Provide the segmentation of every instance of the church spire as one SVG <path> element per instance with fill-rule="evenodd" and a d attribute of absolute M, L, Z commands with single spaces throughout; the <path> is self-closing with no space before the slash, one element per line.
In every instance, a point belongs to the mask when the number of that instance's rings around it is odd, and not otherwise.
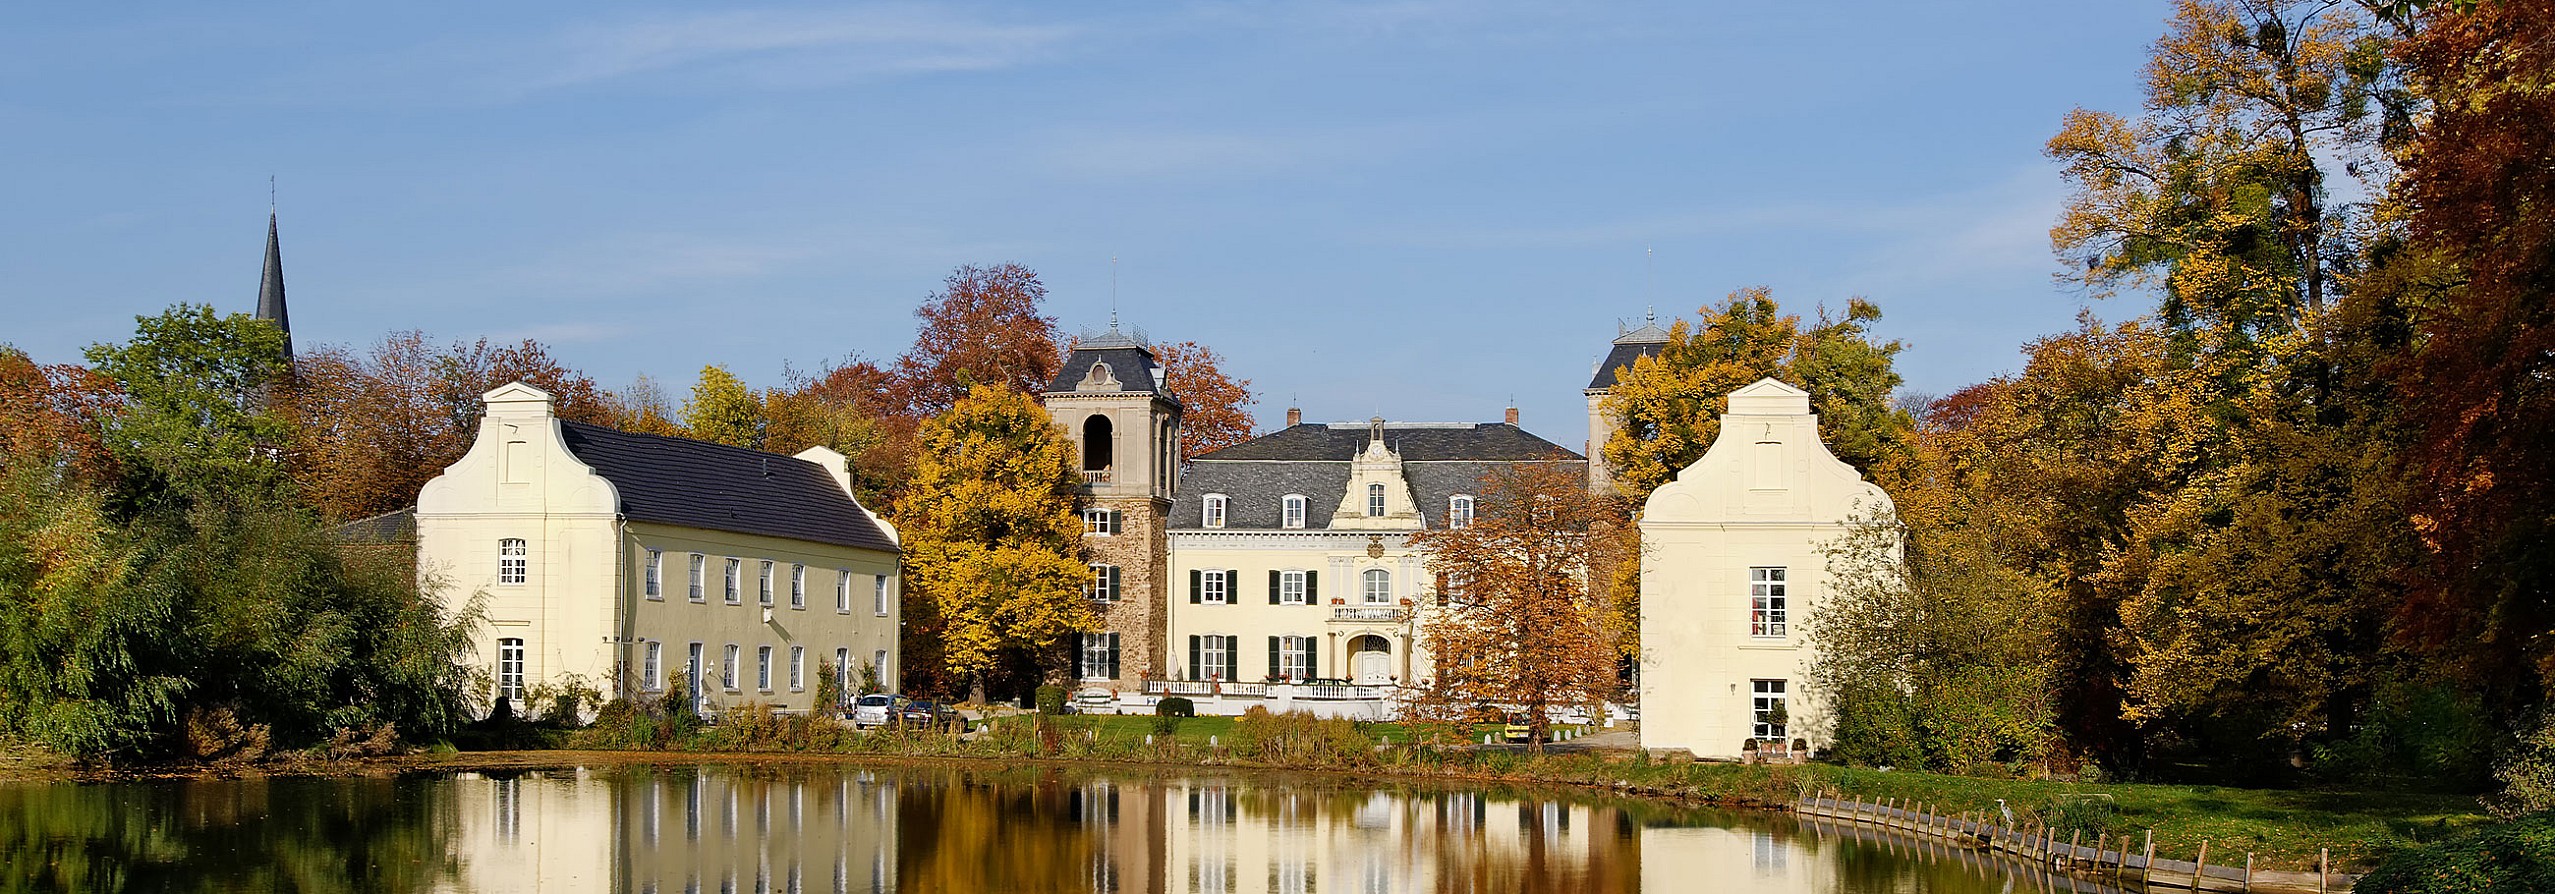
<path fill-rule="evenodd" d="M 290 361 L 292 354 L 290 330 L 280 252 L 280 244 L 276 213 L 271 209 L 263 270 L 255 318 L 272 322 L 284 333 L 286 358 Z"/>

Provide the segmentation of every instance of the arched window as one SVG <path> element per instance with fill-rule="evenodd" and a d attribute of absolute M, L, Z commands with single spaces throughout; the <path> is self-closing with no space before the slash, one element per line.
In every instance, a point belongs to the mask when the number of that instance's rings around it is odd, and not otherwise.
<path fill-rule="evenodd" d="M 1391 574 L 1383 569 L 1370 569 L 1363 573 L 1363 601 L 1368 604 L 1389 604 L 1392 600 Z"/>
<path fill-rule="evenodd" d="M 1095 477 L 1090 473 L 1104 473 L 1112 468 L 1114 461 L 1114 447 L 1113 424 L 1106 415 L 1095 414 L 1087 418 L 1082 428 L 1082 460 L 1086 479 L 1102 482 L 1107 480 L 1105 474 Z"/>
<path fill-rule="evenodd" d="M 1306 527 L 1307 509 L 1307 501 L 1305 496 L 1298 494 L 1289 494 L 1283 498 L 1283 527 L 1289 529 L 1300 529 Z"/>
<path fill-rule="evenodd" d="M 1473 522 L 1475 505 L 1474 497 L 1467 495 L 1456 495 L 1449 498 L 1448 528 L 1453 529 L 1468 528 Z"/>
<path fill-rule="evenodd" d="M 1208 528 L 1222 528 L 1226 524 L 1227 496 L 1219 494 L 1205 495 L 1202 504 L 1202 526 Z"/>
<path fill-rule="evenodd" d="M 1385 515 L 1386 502 L 1385 497 L 1386 490 L 1383 484 L 1369 484 L 1367 491 L 1367 516 L 1372 517 L 1381 517 Z"/>

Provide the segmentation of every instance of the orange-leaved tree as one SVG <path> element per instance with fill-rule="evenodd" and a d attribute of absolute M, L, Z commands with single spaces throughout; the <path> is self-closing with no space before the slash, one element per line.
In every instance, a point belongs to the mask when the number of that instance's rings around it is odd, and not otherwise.
<path fill-rule="evenodd" d="M 1062 364 L 1053 318 L 1041 313 L 1046 290 L 1034 271 L 1015 262 L 986 267 L 960 266 L 946 278 L 943 289 L 914 311 L 922 324 L 911 347 L 895 362 L 893 383 L 912 416 L 927 417 L 949 408 L 975 386 L 986 385 L 1022 393 L 1042 390 Z"/>
<path fill-rule="evenodd" d="M 1232 378 L 1220 369 L 1224 359 L 1211 349 L 1192 341 L 1156 347 L 1157 358 L 1165 367 L 1166 387 L 1182 404 L 1179 456 L 1184 459 L 1245 441 L 1254 437 L 1254 422 L 1248 409 L 1256 400 L 1247 379 Z"/>
<path fill-rule="evenodd" d="M 1443 576 L 1438 605 L 1423 609 L 1422 638 L 1434 661 L 1433 675 L 1423 683 L 1415 707 L 1424 715 L 1452 716 L 1480 703 L 1522 706 L 1528 717 L 1529 741 L 1537 746 L 1550 739 L 1550 712 L 1556 708 L 1597 705 L 1618 689 L 1616 633 L 1603 583 L 1634 542 L 1617 535 L 1630 521 L 1619 499 L 1591 493 L 1577 465 L 1550 459 L 1499 466 L 1483 477 L 1473 522 L 1463 527 L 1432 530 L 1415 536 L 1432 572 Z"/>

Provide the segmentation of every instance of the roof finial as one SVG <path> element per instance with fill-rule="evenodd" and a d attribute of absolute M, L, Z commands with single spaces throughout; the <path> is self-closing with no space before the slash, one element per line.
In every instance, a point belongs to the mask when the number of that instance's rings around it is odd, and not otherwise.
<path fill-rule="evenodd" d="M 1647 308 L 1645 320 L 1647 325 L 1655 326 L 1656 317 L 1655 310 L 1655 303 Z"/>
<path fill-rule="evenodd" d="M 276 186 L 276 176 L 270 173 L 270 216 L 274 215 L 277 211 L 278 206 L 276 197 L 277 193 Z"/>
<path fill-rule="evenodd" d="M 1110 258 L 1111 268 L 1111 306 L 1110 329 L 1115 332 L 1119 326 L 1118 303 L 1118 258 L 1114 255 Z"/>

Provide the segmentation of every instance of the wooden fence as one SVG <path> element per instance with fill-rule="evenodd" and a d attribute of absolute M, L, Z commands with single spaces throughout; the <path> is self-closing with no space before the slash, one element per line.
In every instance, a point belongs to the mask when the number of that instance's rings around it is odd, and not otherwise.
<path fill-rule="evenodd" d="M 2192 860 L 2164 859 L 2155 855 L 2152 829 L 2134 841 L 2128 834 L 2115 839 L 2104 833 L 2089 843 L 2077 831 L 2063 841 L 2048 827 L 2008 825 L 1982 813 L 1936 814 L 1927 805 L 1891 799 L 1878 802 L 1813 795 L 1797 801 L 1793 809 L 1799 816 L 1895 831 L 1902 834 L 1945 841 L 1956 846 L 2006 855 L 2053 871 L 2100 878 L 2128 888 L 2276 894 L 2337 894 L 2352 891 L 2356 876 L 2329 872 L 2329 852 L 2320 854 L 2316 872 L 2257 870 L 2252 853 L 2245 854 L 2243 865 L 2211 865 L 2209 844 L 2205 839 Z"/>

